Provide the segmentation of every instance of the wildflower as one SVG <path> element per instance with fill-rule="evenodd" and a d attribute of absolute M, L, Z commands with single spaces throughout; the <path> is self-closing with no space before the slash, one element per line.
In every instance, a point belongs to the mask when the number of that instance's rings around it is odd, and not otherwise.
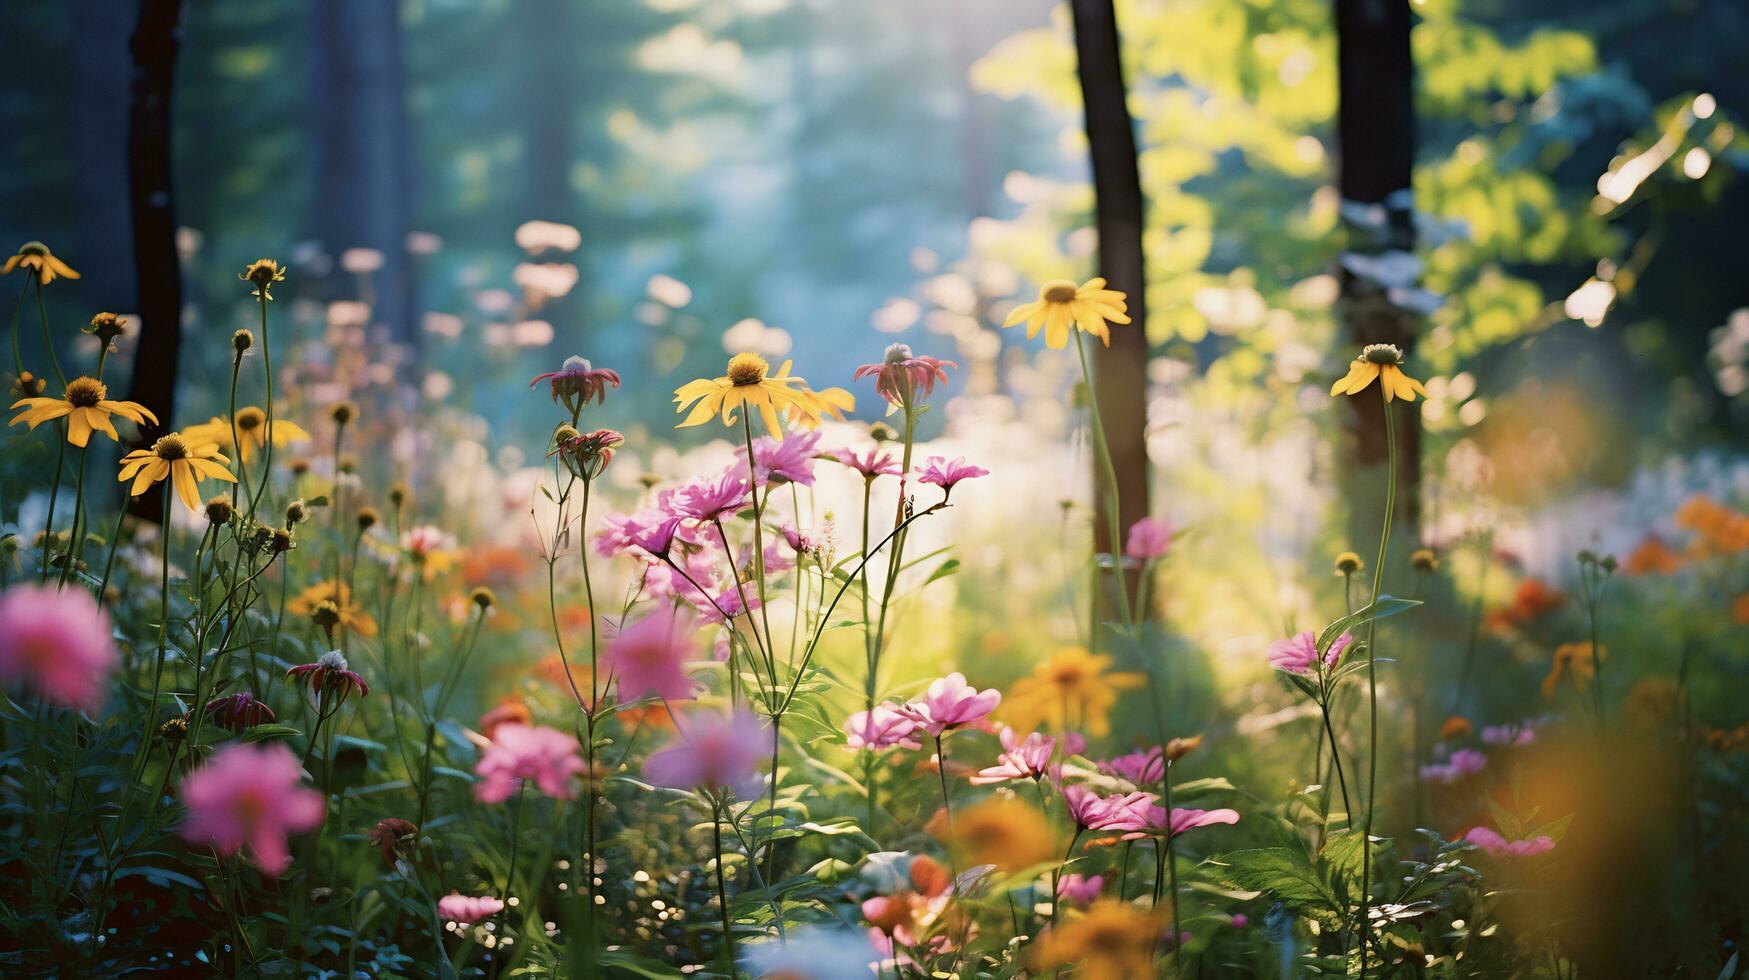
<path fill-rule="evenodd" d="M 625 444 L 625 436 L 616 430 L 601 427 L 583 435 L 570 426 L 562 426 L 560 434 L 556 434 L 554 448 L 548 455 L 558 454 L 573 474 L 582 479 L 589 480 L 599 476 L 611 462 L 616 451 Z"/>
<path fill-rule="evenodd" d="M 175 488 L 178 497 L 191 512 L 199 514 L 202 508 L 197 484 L 208 477 L 235 484 L 237 478 L 224 467 L 230 463 L 211 442 L 194 443 L 178 433 L 170 433 L 158 438 L 150 449 L 130 451 L 122 458 L 118 476 L 118 482 L 134 481 L 129 491 L 130 496 L 139 496 L 153 483 L 169 480 Z"/>
<path fill-rule="evenodd" d="M 207 715 L 217 724 L 235 733 L 240 733 L 251 727 L 276 721 L 276 716 L 270 706 L 256 699 L 250 691 L 244 690 L 235 694 L 214 699 L 208 702 L 205 708 Z"/>
<path fill-rule="evenodd" d="M 1471 734 L 1473 729 L 1470 721 L 1462 716 L 1455 715 L 1446 719 L 1440 730 L 1440 739 L 1449 741 L 1465 737 Z"/>
<path fill-rule="evenodd" d="M 1167 761 L 1160 746 L 1152 746 L 1098 762 L 1097 766 L 1100 771 L 1123 779 L 1137 787 L 1158 784 L 1164 777 Z"/>
<path fill-rule="evenodd" d="M 496 915 L 502 911 L 505 906 L 502 900 L 490 896 L 468 897 L 455 892 L 438 899 L 437 910 L 440 917 L 459 926 L 468 926 Z"/>
<path fill-rule="evenodd" d="M 336 701 L 344 701 L 355 689 L 360 697 L 369 695 L 369 685 L 359 674 L 351 670 L 342 651 L 330 650 L 312 662 L 293 666 L 287 672 L 288 677 L 306 685 L 319 699 L 332 698 Z"/>
<path fill-rule="evenodd" d="M 748 947 L 742 955 L 742 964 L 751 976 L 779 980 L 859 980 L 877 972 L 876 966 L 881 959 L 865 934 L 856 931 L 818 926 L 805 926 L 790 929 L 785 936 Z"/>
<path fill-rule="evenodd" d="M 1060 741 L 1063 756 L 1077 755 L 1086 749 L 1085 739 L 1077 733 L 1067 733 L 1060 738 L 1033 732 L 1022 741 L 1013 729 L 1005 726 L 997 733 L 1004 750 L 997 758 L 997 765 L 983 769 L 968 780 L 976 786 L 1021 779 L 1038 780 L 1048 775 L 1055 778 L 1061 764 L 1053 763 Z"/>
<path fill-rule="evenodd" d="M 988 475 L 988 470 L 965 463 L 964 457 L 956 457 L 951 460 L 941 456 L 930 456 L 925 461 L 924 466 L 916 470 L 919 482 L 937 485 L 944 490 L 944 501 L 958 482 Z"/>
<path fill-rule="evenodd" d="M 1057 897 L 1066 904 L 1085 905 L 1097 900 L 1102 892 L 1105 881 L 1102 875 L 1086 876 L 1078 874 L 1063 875 L 1057 886 Z"/>
<path fill-rule="evenodd" d="M 1345 551 L 1338 554 L 1334 561 L 1336 574 L 1342 576 L 1349 576 L 1357 574 L 1365 569 L 1365 562 L 1358 554 L 1352 551 Z"/>
<path fill-rule="evenodd" d="M 236 511 L 232 500 L 228 494 L 219 494 L 208 499 L 205 505 L 205 512 L 209 522 L 216 526 L 222 526 L 229 523 Z"/>
<path fill-rule="evenodd" d="M 1152 806 L 1149 810 L 1149 825 L 1156 830 L 1167 830 L 1170 836 L 1176 836 L 1190 830 L 1219 825 L 1232 825 L 1238 823 L 1240 816 L 1237 811 L 1227 808 L 1208 810 L 1189 808 L 1172 808 L 1168 822 L 1164 807 Z"/>
<path fill-rule="evenodd" d="M 109 350 L 115 339 L 125 334 L 126 325 L 122 317 L 112 312 L 99 312 L 92 317 L 82 332 L 98 337 L 100 349 Z"/>
<path fill-rule="evenodd" d="M 1428 574 L 1436 571 L 1439 567 L 1439 560 L 1435 551 L 1429 548 L 1422 548 L 1412 551 L 1409 557 L 1411 567 L 1419 573 Z"/>
<path fill-rule="evenodd" d="M 1451 754 L 1447 762 L 1430 764 L 1422 767 L 1421 772 L 1422 777 L 1431 781 L 1447 784 L 1453 783 L 1466 776 L 1478 774 L 1486 768 L 1488 761 L 1487 755 L 1474 749 L 1459 749 Z"/>
<path fill-rule="evenodd" d="M 1026 322 L 1028 339 L 1035 338 L 1042 326 L 1048 348 L 1061 349 L 1066 347 L 1072 327 L 1099 338 L 1106 346 L 1110 344 L 1107 323 L 1129 324 L 1126 295 L 1121 291 L 1106 289 L 1106 279 L 1096 277 L 1079 286 L 1069 280 L 1049 280 L 1040 287 L 1038 300 L 1016 306 L 1004 321 L 1003 328 Z"/>
<path fill-rule="evenodd" d="M 1404 354 L 1399 348 L 1388 344 L 1371 344 L 1364 347 L 1361 355 L 1351 362 L 1349 373 L 1332 386 L 1331 395 L 1345 394 L 1355 395 L 1369 387 L 1374 380 L 1378 378 L 1387 403 L 1398 397 L 1414 402 L 1416 392 L 1425 397 L 1426 392 L 1420 382 L 1407 375 L 1402 369 Z"/>
<path fill-rule="evenodd" d="M 676 428 L 700 425 L 719 415 L 725 425 L 735 425 L 738 410 L 758 411 L 770 436 L 776 440 L 784 437 L 780 414 L 803 429 L 817 426 L 822 415 L 849 409 L 842 399 L 823 401 L 822 394 L 809 389 L 803 379 L 789 375 L 790 363 L 786 360 L 776 375 L 769 375 L 769 363 L 755 353 L 740 353 L 731 358 L 723 377 L 694 380 L 675 391 L 676 412 L 690 411 Z"/>
<path fill-rule="evenodd" d="M 1157 975 L 1155 951 L 1162 928 L 1168 923 L 1160 916 L 1119 900 L 1103 899 L 1091 904 L 1081 916 L 1046 929 L 1034 943 L 1031 952 L 1031 964 L 1042 975 L 1057 967 L 1075 965 L 1077 976 L 1090 980 L 1139 980 Z"/>
<path fill-rule="evenodd" d="M 1526 578 L 1519 583 L 1509 604 L 1504 608 L 1491 611 L 1488 617 L 1490 624 L 1496 626 L 1521 625 L 1536 619 L 1561 606 L 1568 598 L 1564 592 L 1551 588 L 1537 578 Z"/>
<path fill-rule="evenodd" d="M 1071 818 L 1078 827 L 1084 830 L 1142 830 L 1147 828 L 1143 809 L 1159 798 L 1153 794 L 1140 791 L 1102 796 L 1085 785 L 1067 785 L 1060 789 Z"/>
<path fill-rule="evenodd" d="M 403 531 L 400 542 L 401 547 L 414 566 L 419 567 L 428 579 L 447 571 L 454 561 L 456 544 L 454 536 L 434 525 L 418 525 Z"/>
<path fill-rule="evenodd" d="M 764 784 L 757 767 L 771 740 L 760 721 L 745 710 L 728 716 L 707 712 L 694 712 L 683 720 L 677 719 L 678 737 L 648 757 L 643 770 L 646 779 L 659 786 L 716 793 L 728 791 L 743 799 L 755 798 Z"/>
<path fill-rule="evenodd" d="M 19 584 L 0 594 L 0 684 L 32 688 L 43 700 L 51 704 L 96 712 L 105 700 L 107 679 L 119 659 L 110 618 L 85 589 Z"/>
<path fill-rule="evenodd" d="M 1493 725 L 1483 727 L 1480 733 L 1480 741 L 1486 745 L 1497 746 L 1520 747 L 1532 744 L 1536 741 L 1536 730 L 1526 723 L 1525 725 Z"/>
<path fill-rule="evenodd" d="M 496 597 L 490 588 L 476 587 L 469 592 L 468 601 L 482 612 L 491 610 L 497 602 Z"/>
<path fill-rule="evenodd" d="M 234 332 L 232 338 L 232 345 L 234 353 L 239 361 L 243 355 L 254 346 L 254 336 L 252 331 L 247 328 L 241 328 Z"/>
<path fill-rule="evenodd" d="M 876 878 L 885 893 L 866 900 L 860 905 L 863 917 L 886 938 L 908 946 L 915 945 L 920 933 L 928 929 L 947 907 L 954 880 L 948 870 L 927 855 L 906 855 L 899 852 L 883 852 L 871 856 L 863 875 Z M 898 865 L 902 860 L 905 864 L 902 880 Z M 884 857 L 896 857 L 899 861 L 879 861 Z"/>
<path fill-rule="evenodd" d="M 1008 723 L 1023 729 L 1035 728 L 1048 720 L 1060 731 L 1079 727 L 1095 737 L 1110 733 L 1108 714 L 1117 701 L 1118 692 L 1140 687 L 1145 679 L 1140 673 L 1108 671 L 1113 659 L 1106 655 L 1095 655 L 1080 646 L 1066 646 L 1058 649 L 1045 661 L 1037 665 L 1030 675 L 1019 680 L 1013 686 L 1003 715 Z"/>
<path fill-rule="evenodd" d="M 946 368 L 958 368 L 957 363 L 914 353 L 908 345 L 896 342 L 888 347 L 881 362 L 859 366 L 852 376 L 857 380 L 872 376 L 876 379 L 876 391 L 893 405 L 905 405 L 918 395 L 927 396 L 932 393 L 935 385 L 947 381 Z"/>
<path fill-rule="evenodd" d="M 1060 850 L 1049 823 L 1039 810 L 1011 798 L 995 797 L 975 805 L 955 815 L 952 824 L 953 843 L 972 865 L 992 865 L 1004 872 L 1017 872 L 1060 857 Z"/>
<path fill-rule="evenodd" d="M 687 699 L 693 697 L 693 685 L 683 666 L 693 647 L 689 640 L 694 630 L 693 624 L 677 613 L 672 605 L 665 604 L 648 616 L 623 630 L 606 645 L 604 657 L 609 668 L 617 678 L 621 696 L 630 700 L 652 695 L 665 700 Z"/>
<path fill-rule="evenodd" d="M 358 407 L 351 402 L 347 401 L 342 401 L 331 406 L 329 413 L 331 421 L 338 427 L 343 427 L 351 423 L 358 416 Z"/>
<path fill-rule="evenodd" d="M 896 476 L 901 474 L 900 465 L 889 456 L 880 453 L 878 448 L 872 448 L 860 456 L 848 449 L 837 449 L 831 454 L 836 461 L 859 472 L 867 482 L 879 476 Z"/>
<path fill-rule="evenodd" d="M 506 698 L 496 707 L 483 714 L 479 720 L 479 731 L 488 739 L 493 739 L 498 726 L 505 724 L 531 725 L 532 721 L 532 712 L 523 701 L 512 698 Z"/>
<path fill-rule="evenodd" d="M 19 373 L 11 382 L 10 389 L 18 398 L 28 398 L 40 395 L 46 389 L 46 380 L 36 376 L 31 372 L 27 370 Z"/>
<path fill-rule="evenodd" d="M 269 423 L 263 409 L 254 405 L 238 409 L 234 417 L 237 451 L 242 461 L 246 464 L 252 461 L 258 450 L 264 449 L 270 439 L 274 448 L 282 448 L 292 443 L 309 441 L 312 437 L 310 433 L 297 424 L 279 417 Z M 192 440 L 213 442 L 223 450 L 232 450 L 232 420 L 214 416 L 208 422 L 186 428 L 185 433 Z"/>
<path fill-rule="evenodd" d="M 338 615 L 338 625 L 349 631 L 365 637 L 375 637 L 378 628 L 376 621 L 353 602 L 351 588 L 347 584 L 322 581 L 306 588 L 287 602 L 286 611 L 294 615 L 305 616 L 312 615 L 320 604 L 327 602 L 333 604 Z"/>
<path fill-rule="evenodd" d="M 23 397 L 9 407 L 24 410 L 10 420 L 10 426 L 24 422 L 31 431 L 42 422 L 63 417 L 67 418 L 67 441 L 74 446 L 86 447 L 93 431 L 104 433 L 116 442 L 120 439 L 109 416 L 116 415 L 138 424 L 157 423 L 157 417 L 144 406 L 134 402 L 109 400 L 107 385 L 87 375 L 67 382 L 62 398 Z"/>
<path fill-rule="evenodd" d="M 544 373 L 536 376 L 530 382 L 531 389 L 544 381 L 549 382 L 552 400 L 557 404 L 562 404 L 575 418 L 591 402 L 604 403 L 608 388 L 618 389 L 622 379 L 616 370 L 594 368 L 590 361 L 574 354 L 565 360 L 558 371 Z"/>
<path fill-rule="evenodd" d="M 814 464 L 821 433 L 814 431 L 782 440 L 763 437 L 753 442 L 754 472 L 758 485 L 791 483 L 803 486 L 812 486 L 815 480 Z M 739 447 L 736 452 L 745 461 L 746 447 Z"/>
<path fill-rule="evenodd" d="M 912 736 L 918 727 L 918 722 L 901 707 L 890 702 L 883 702 L 870 711 L 857 712 L 848 718 L 843 728 L 848 732 L 847 746 L 852 749 L 867 749 L 877 751 L 898 747 L 918 750 L 921 746 Z"/>
<path fill-rule="evenodd" d="M 1656 534 L 1646 534 L 1623 562 L 1623 573 L 1632 576 L 1670 574 L 1680 570 L 1684 563 L 1681 554 L 1668 546 Z"/>
<path fill-rule="evenodd" d="M 675 489 L 669 499 L 669 507 L 672 514 L 708 523 L 732 515 L 748 505 L 748 480 L 729 469 L 715 479 L 699 478 Z"/>
<path fill-rule="evenodd" d="M 285 871 L 291 862 L 286 834 L 314 829 L 324 821 L 325 805 L 321 793 L 302 787 L 303 770 L 293 753 L 282 744 L 259 745 L 234 743 L 219 749 L 210 761 L 183 777 L 179 789 L 188 813 L 179 833 L 187 841 L 210 846 L 223 857 L 234 854 L 247 845 L 252 863 L 263 874 L 274 878 Z"/>
<path fill-rule="evenodd" d="M 569 779 L 587 770 L 576 738 L 550 727 L 506 723 L 497 726 L 491 745 L 483 751 L 475 769 L 482 781 L 475 786 L 475 797 L 482 802 L 492 804 L 505 803 L 517 788 L 519 781 L 533 781 L 543 794 L 555 799 L 572 799 L 576 793 Z"/>
<path fill-rule="evenodd" d="M 1124 557 L 1139 563 L 1156 559 L 1164 555 L 1170 547 L 1172 536 L 1170 525 L 1166 521 L 1144 516 L 1131 526 L 1127 535 L 1124 550 Z"/>
<path fill-rule="evenodd" d="M 393 868 L 403 844 L 411 844 L 419 829 L 410 821 L 400 818 L 388 817 L 380 820 L 368 834 L 368 842 L 378 848 L 386 866 Z"/>
<path fill-rule="evenodd" d="M 968 685 L 962 673 L 954 672 L 931 682 L 921 699 L 907 704 L 901 710 L 921 728 L 938 739 L 952 729 L 980 724 L 1002 700 L 1001 693 L 993 689 L 980 691 Z"/>
<path fill-rule="evenodd" d="M 1316 647 L 1316 636 L 1308 629 L 1290 638 L 1273 642 L 1268 649 L 1268 657 L 1271 667 L 1285 672 L 1303 675 L 1312 674 L 1320 659 Z M 1343 653 L 1354 639 L 1350 634 L 1344 633 L 1333 640 L 1322 658 L 1322 663 L 1326 668 L 1335 666 Z"/>
<path fill-rule="evenodd" d="M 1575 688 L 1583 690 L 1594 677 L 1597 661 L 1607 656 L 1607 648 L 1599 646 L 1594 653 L 1591 642 L 1586 642 L 1562 644 L 1555 649 L 1550 670 L 1541 684 L 1541 690 L 1545 699 L 1551 699 L 1555 696 L 1560 680 L 1564 674 L 1571 674 Z"/>
<path fill-rule="evenodd" d="M 265 301 L 272 301 L 271 289 L 273 285 L 285 279 L 285 271 L 274 259 L 264 258 L 251 263 L 238 278 L 250 283 L 255 287 L 250 295 Z"/>
<path fill-rule="evenodd" d="M 40 285 L 47 285 L 58 276 L 70 279 L 79 279 L 81 275 L 52 253 L 47 246 L 39 241 L 28 241 L 19 247 L 17 253 L 7 259 L 0 271 L 0 275 L 9 274 L 21 267 L 33 271 Z"/>
<path fill-rule="evenodd" d="M 1528 857 L 1547 852 L 1555 847 L 1555 841 L 1546 834 L 1510 842 L 1498 832 L 1487 827 L 1477 826 L 1466 833 L 1462 839 L 1466 842 L 1478 847 L 1492 857 Z"/>
<path fill-rule="evenodd" d="M 357 527 L 361 533 L 369 530 L 380 522 L 381 518 L 380 512 L 373 507 L 363 506 L 356 512 L 354 520 Z"/>

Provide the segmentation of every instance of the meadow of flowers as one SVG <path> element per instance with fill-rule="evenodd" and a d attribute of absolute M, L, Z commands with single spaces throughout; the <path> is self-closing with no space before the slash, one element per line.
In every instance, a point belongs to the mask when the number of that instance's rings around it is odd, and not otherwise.
<path fill-rule="evenodd" d="M 839 380 L 740 351 L 715 375 L 662 390 L 581 352 L 531 379 L 526 411 L 546 414 L 551 435 L 516 458 L 431 449 L 490 444 L 490 434 L 363 393 L 371 351 L 343 343 L 321 378 L 281 335 L 287 270 L 265 258 L 240 271 L 257 318 L 227 338 L 230 375 L 201 381 L 221 415 L 163 420 L 105 388 L 130 323 L 99 311 L 77 337 L 36 302 L 78 274 L 49 248 L 30 242 L 4 265 L 23 284 L 12 322 L 14 392 L 5 452 L 28 477 L 5 488 L 0 637 L 5 896 L 0 961 L 6 975 L 971 977 L 1735 975 L 1741 911 L 1744 716 L 1735 698 L 1749 518 L 1727 495 L 1696 494 L 1639 528 L 1631 552 L 1578 551 L 1561 582 L 1533 576 L 1483 522 L 1424 541 L 1392 536 L 1397 466 L 1379 472 L 1383 534 L 1332 551 L 1273 635 L 1213 635 L 1241 666 L 1213 671 L 1199 649 L 1212 629 L 1178 630 L 1179 595 L 1208 595 L 1224 527 L 1174 518 L 1175 501 L 1108 535 L 1121 552 L 1099 555 L 1057 533 L 1055 512 L 1017 520 L 1001 501 L 1006 460 L 1055 456 L 918 433 L 960 365 L 871 337 L 866 364 Z M 1126 297 L 1097 280 L 1048 282 L 1004 318 L 1080 371 L 1076 433 L 1096 466 L 1110 467 L 1087 349 L 1127 326 Z M 1389 441 L 1425 389 L 1396 347 L 1354 350 L 1327 395 L 1383 401 Z M 601 424 L 613 402 L 673 400 L 677 427 L 712 437 L 684 453 Z M 24 364 L 18 337 L 40 320 L 45 364 Z M 1092 507 L 1080 480 L 1062 479 L 1063 513 Z"/>

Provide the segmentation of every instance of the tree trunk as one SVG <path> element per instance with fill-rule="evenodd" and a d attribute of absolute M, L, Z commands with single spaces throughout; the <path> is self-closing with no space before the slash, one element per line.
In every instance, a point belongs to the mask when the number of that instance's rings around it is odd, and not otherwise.
<path fill-rule="evenodd" d="M 367 248 L 382 253 L 382 267 L 370 276 L 374 321 L 389 325 L 391 339 L 406 344 L 416 341 L 412 280 L 404 239 L 411 226 L 413 153 L 407 111 L 398 0 L 320 0 L 312 6 L 316 186 L 315 235 L 336 258 L 348 248 Z"/>
<path fill-rule="evenodd" d="M 1412 55 L 1410 45 L 1411 13 L 1407 0 L 1336 0 L 1339 82 L 1338 133 L 1339 189 L 1344 201 L 1369 206 L 1381 215 L 1372 226 L 1351 226 L 1350 251 L 1372 255 L 1390 251 L 1412 252 L 1415 246 L 1411 184 L 1415 145 Z M 1348 398 L 1346 459 L 1352 464 L 1341 468 L 1344 494 L 1351 507 L 1351 546 L 1365 554 L 1367 540 L 1376 540 L 1383 503 L 1382 470 L 1387 458 L 1382 400 L 1370 389 L 1365 396 Z M 1395 303 L 1379 285 L 1341 269 L 1338 313 L 1343 323 L 1351 358 L 1367 343 L 1390 343 L 1410 353 L 1416 336 L 1416 316 Z M 1412 407 L 1398 409 L 1398 504 L 1393 539 L 1411 547 L 1418 539 L 1420 488 L 1420 415 Z"/>
<path fill-rule="evenodd" d="M 87 0 L 72 6 L 76 42 L 73 46 L 73 116 L 79 123 L 72 127 L 74 183 L 79 209 L 75 249 L 68 250 L 83 275 L 79 291 L 90 312 L 135 312 L 136 292 L 130 243 L 122 231 L 129 225 L 128 141 L 130 76 L 115 69 L 129 59 L 128 42 L 137 6 L 132 0 Z"/>
<path fill-rule="evenodd" d="M 1095 194 L 1099 269 L 1112 288 L 1127 293 L 1132 324 L 1112 327 L 1109 348 L 1095 347 L 1093 368 L 1103 422 L 1116 475 L 1120 527 L 1126 529 L 1149 512 L 1148 463 L 1145 440 L 1147 339 L 1143 240 L 1144 212 L 1133 124 L 1127 105 L 1118 31 L 1112 0 L 1072 0 L 1073 23 Z M 1095 461 L 1095 551 L 1116 554 L 1124 542 L 1110 540 L 1106 479 Z M 1101 619 L 1110 620 L 1116 596 L 1103 594 L 1095 602 Z M 1125 573 L 1123 581 L 1133 608 L 1138 580 L 1134 573 Z"/>
<path fill-rule="evenodd" d="M 182 0 L 141 0 L 137 25 L 130 44 L 133 62 L 128 135 L 129 187 L 134 263 L 138 291 L 136 308 L 141 320 L 140 336 L 128 398 L 146 407 L 161 421 L 158 427 L 141 431 L 145 440 L 167 431 L 173 423 L 181 336 L 183 294 L 177 247 L 172 174 L 172 102 L 175 64 L 181 37 Z M 135 500 L 130 509 L 137 517 L 156 522 L 162 519 L 164 484 L 160 483 Z"/>

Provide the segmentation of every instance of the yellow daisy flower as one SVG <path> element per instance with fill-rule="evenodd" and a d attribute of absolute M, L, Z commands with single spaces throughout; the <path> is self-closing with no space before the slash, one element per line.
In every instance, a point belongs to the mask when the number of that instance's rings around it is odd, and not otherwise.
<path fill-rule="evenodd" d="M 1002 718 L 1017 731 L 1030 731 L 1049 721 L 1058 731 L 1077 730 L 1096 736 L 1108 734 L 1110 730 L 1108 715 L 1120 691 L 1138 687 L 1146 681 L 1142 674 L 1130 672 L 1106 672 L 1113 660 L 1109 656 L 1092 654 L 1081 646 L 1067 646 L 1059 649 L 1047 660 L 1039 664 L 1029 676 L 1016 681 L 1002 705 Z"/>
<path fill-rule="evenodd" d="M 1038 300 L 1016 306 L 1003 323 L 1004 328 L 1026 322 L 1029 340 L 1036 336 L 1043 326 L 1047 346 L 1053 349 L 1066 348 L 1072 326 L 1100 338 L 1107 347 L 1111 343 L 1106 323 L 1129 324 L 1126 293 L 1106 288 L 1106 279 L 1096 277 L 1079 286 L 1069 280 L 1051 280 L 1041 286 Z"/>
<path fill-rule="evenodd" d="M 338 618 L 338 625 L 349 631 L 368 638 L 376 636 L 378 629 L 376 620 L 354 603 L 350 587 L 343 582 L 337 584 L 331 580 L 324 580 L 308 587 L 287 602 L 286 612 L 299 616 L 311 616 L 323 604 L 330 604 Z"/>
<path fill-rule="evenodd" d="M 854 398 L 849 393 L 834 389 L 819 394 L 808 388 L 803 378 L 790 375 L 791 361 L 785 361 L 776 374 L 770 374 L 768 361 L 755 354 L 742 352 L 729 359 L 725 376 L 712 379 L 698 379 L 678 388 L 674 394 L 678 412 L 690 412 L 675 428 L 700 425 L 719 415 L 725 425 L 737 425 L 739 409 L 758 412 L 770 436 L 781 439 L 783 431 L 780 416 L 794 426 L 809 428 L 817 426 L 823 413 L 841 417 L 843 412 L 854 407 Z"/>
<path fill-rule="evenodd" d="M 1014 873 L 1061 857 L 1060 845 L 1046 817 L 1037 809 L 1012 798 L 992 798 L 953 815 L 951 822 L 954 848 L 972 865 L 994 865 L 1001 871 Z"/>
<path fill-rule="evenodd" d="M 251 283 L 255 288 L 251 295 L 261 299 L 272 301 L 271 288 L 275 283 L 285 280 L 285 270 L 274 259 L 264 258 L 251 263 L 238 278 Z"/>
<path fill-rule="evenodd" d="M 1331 395 L 1357 394 L 1370 386 L 1374 379 L 1379 379 L 1387 403 L 1398 397 L 1414 402 L 1416 393 L 1426 396 L 1426 392 L 1421 383 L 1407 375 L 1401 368 L 1404 358 L 1403 352 L 1397 347 L 1387 344 L 1371 344 L 1363 349 L 1361 356 L 1352 361 L 1349 372 L 1332 386 Z"/>
<path fill-rule="evenodd" d="M 15 255 L 11 256 L 0 270 L 0 274 L 9 274 L 21 267 L 34 270 L 41 284 L 45 285 L 51 282 L 58 276 L 70 279 L 80 279 L 80 274 L 54 255 L 45 244 L 37 241 L 30 241 L 23 244 Z"/>
<path fill-rule="evenodd" d="M 111 414 L 118 415 L 137 424 L 157 423 L 155 415 L 143 406 L 133 402 L 108 400 L 106 385 L 92 377 L 78 377 L 69 382 L 62 397 L 27 397 L 14 402 L 10 407 L 26 409 L 9 421 L 12 426 L 24 422 L 32 430 L 44 421 L 67 417 L 67 442 L 79 447 L 86 447 L 93 431 L 102 432 L 118 442 L 119 438 L 110 419 Z"/>
<path fill-rule="evenodd" d="M 1080 917 L 1044 931 L 1033 946 L 1031 957 L 1033 967 L 1046 972 L 1058 967 L 1073 965 L 1077 976 L 1086 980 L 1150 980 L 1157 975 L 1156 948 L 1161 931 L 1170 924 L 1160 916 L 1112 898 L 1093 902 Z"/>
<path fill-rule="evenodd" d="M 269 425 L 264 410 L 255 406 L 247 406 L 237 410 L 235 420 L 237 441 L 241 444 L 239 450 L 242 461 L 247 465 L 257 451 L 265 447 L 270 436 L 274 448 L 283 448 L 290 443 L 308 441 L 313 436 L 300 426 L 285 419 L 276 419 Z M 208 421 L 185 429 L 185 434 L 197 439 L 209 439 L 226 452 L 233 450 L 231 421 L 221 417 L 214 417 Z"/>
<path fill-rule="evenodd" d="M 169 433 L 159 438 L 150 449 L 130 452 L 122 458 L 118 478 L 120 482 L 133 481 L 129 496 L 139 496 L 152 484 L 167 480 L 174 486 L 177 495 L 191 512 L 200 514 L 203 508 L 197 484 L 208 477 L 234 483 L 237 479 L 226 468 L 229 461 L 211 441 L 195 441 L 180 433 Z"/>

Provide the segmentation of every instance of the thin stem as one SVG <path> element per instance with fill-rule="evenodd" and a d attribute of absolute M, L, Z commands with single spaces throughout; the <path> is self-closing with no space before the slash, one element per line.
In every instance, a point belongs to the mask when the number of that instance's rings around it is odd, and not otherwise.
<path fill-rule="evenodd" d="M 32 275 L 29 280 L 36 283 L 36 295 L 45 346 L 52 367 L 59 383 L 65 387 L 66 378 L 58 359 L 46 311 L 44 296 L 44 288 L 40 279 Z"/>
<path fill-rule="evenodd" d="M 714 798 L 712 827 L 715 858 L 715 875 L 723 936 L 723 952 L 726 959 L 731 980 L 737 977 L 733 935 L 723 867 L 723 855 L 721 825 L 726 816 L 722 803 Z"/>
<path fill-rule="evenodd" d="M 1122 546 L 1118 480 L 1106 438 L 1098 402 L 1098 394 L 1082 338 L 1078 334 L 1075 340 L 1087 393 L 1090 424 L 1096 451 L 1104 473 L 1106 485 L 1106 505 L 1108 529 L 1108 543 L 1114 558 L 1113 573 L 1122 621 L 1126 626 L 1133 622 L 1129 601 L 1127 582 L 1122 567 L 1114 560 Z"/>
<path fill-rule="evenodd" d="M 1376 807 L 1376 783 L 1378 756 L 1378 712 L 1376 670 L 1376 639 L 1377 617 L 1368 622 L 1367 663 L 1369 706 L 1369 746 L 1367 800 L 1362 845 L 1362 905 L 1360 910 L 1361 948 L 1361 978 L 1365 980 L 1368 969 L 1367 955 L 1370 944 L 1371 860 L 1371 843 Z M 1396 500 L 1398 463 L 1393 405 L 1387 393 L 1383 407 L 1388 452 L 1387 489 L 1380 542 L 1369 601 L 1375 604 L 1379 598 Z M 1389 391 L 1381 382 L 1381 393 Z"/>

